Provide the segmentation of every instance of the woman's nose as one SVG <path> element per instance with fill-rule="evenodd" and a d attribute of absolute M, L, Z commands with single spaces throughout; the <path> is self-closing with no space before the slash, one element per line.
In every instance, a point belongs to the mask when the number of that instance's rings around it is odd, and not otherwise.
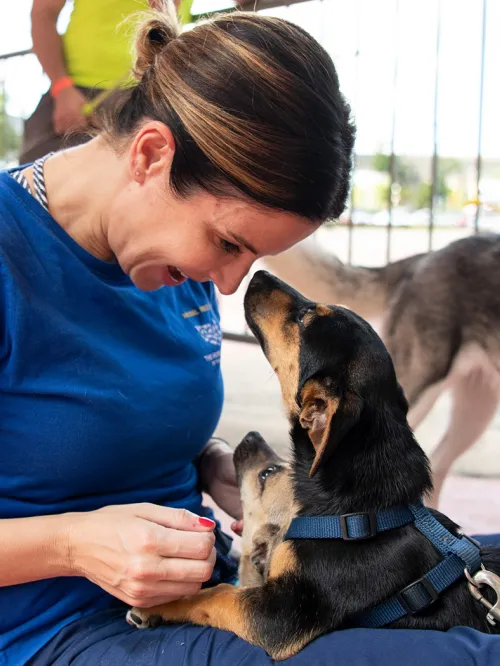
<path fill-rule="evenodd" d="M 216 286 L 221 294 L 226 295 L 234 294 L 249 271 L 253 261 L 249 262 L 248 261 L 243 264 L 234 262 L 210 272 L 209 276 Z"/>

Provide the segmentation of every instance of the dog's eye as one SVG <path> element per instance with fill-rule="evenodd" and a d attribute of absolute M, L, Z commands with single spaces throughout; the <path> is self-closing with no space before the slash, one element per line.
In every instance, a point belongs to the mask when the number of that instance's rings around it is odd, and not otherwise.
<path fill-rule="evenodd" d="M 265 482 L 268 476 L 274 473 L 279 469 L 277 465 L 271 465 L 259 473 L 259 478 L 261 482 Z"/>
<path fill-rule="evenodd" d="M 314 308 L 310 307 L 301 310 L 297 313 L 296 318 L 296 322 L 301 325 L 304 323 L 304 319 L 306 315 L 314 310 Z"/>

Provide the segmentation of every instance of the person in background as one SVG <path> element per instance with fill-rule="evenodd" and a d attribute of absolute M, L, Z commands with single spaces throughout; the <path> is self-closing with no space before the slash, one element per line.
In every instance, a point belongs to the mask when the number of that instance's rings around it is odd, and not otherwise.
<path fill-rule="evenodd" d="M 42 97 L 32 116 L 26 120 L 19 164 L 25 164 L 51 152 L 59 150 L 63 144 L 68 147 L 88 141 L 88 117 L 93 105 L 104 99 L 107 92 L 126 82 L 129 77 L 132 64 L 130 28 L 125 19 L 134 13 L 156 7 L 158 0 L 74 0 L 74 5 L 66 32 L 61 36 L 57 30 L 57 20 L 67 0 L 33 0 L 31 15 L 33 50 L 50 80 L 50 89 Z M 175 0 L 175 5 L 182 22 L 189 22 L 192 0 Z"/>

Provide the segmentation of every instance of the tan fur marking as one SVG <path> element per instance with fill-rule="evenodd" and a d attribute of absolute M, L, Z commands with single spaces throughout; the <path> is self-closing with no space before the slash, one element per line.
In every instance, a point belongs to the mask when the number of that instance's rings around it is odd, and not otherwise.
<path fill-rule="evenodd" d="M 340 402 L 339 398 L 334 398 L 329 395 L 323 383 L 317 380 L 309 380 L 305 385 L 301 393 L 301 402 L 302 406 L 300 414 L 300 423 L 302 427 L 308 430 L 309 436 L 316 453 L 315 459 L 311 468 L 310 473 L 311 478 L 316 473 L 327 445 L 330 429 L 331 421 L 339 406 Z"/>
<path fill-rule="evenodd" d="M 316 379 L 309 379 L 305 384 L 302 389 L 301 394 L 301 403 L 304 405 L 313 401 L 317 399 L 321 399 L 326 400 L 328 396 L 322 382 Z"/>
<path fill-rule="evenodd" d="M 311 632 L 307 635 L 302 635 L 294 641 L 281 650 L 273 652 L 272 656 L 275 661 L 279 661 L 287 659 L 295 655 L 299 652 L 308 644 L 319 635 L 319 632 Z"/>
<path fill-rule="evenodd" d="M 287 321 L 286 318 L 291 306 L 291 296 L 279 290 L 273 290 L 258 306 L 254 318 L 266 340 L 266 354 L 270 364 L 275 370 L 281 385 L 282 397 L 289 417 L 298 414 L 298 406 L 296 402 L 296 395 L 299 377 L 299 347 L 300 343 L 299 328 L 296 323 Z"/>
<path fill-rule="evenodd" d="M 276 578 L 284 574 L 289 572 L 291 573 L 297 571 L 298 567 L 298 561 L 296 557 L 292 542 L 286 541 L 279 544 L 275 550 L 272 557 L 269 573 L 269 578 Z"/>
<path fill-rule="evenodd" d="M 202 626 L 206 625 L 225 630 L 231 631 L 246 640 L 253 642 L 251 636 L 246 615 L 247 611 L 242 595 L 244 588 L 221 584 L 215 587 L 200 591 L 198 594 L 184 597 L 174 602 L 146 609 L 133 609 L 133 612 L 143 619 L 156 615 L 161 616 L 165 621 L 178 622 L 190 622 Z"/>
<path fill-rule="evenodd" d="M 303 323 L 304 327 L 306 327 L 310 325 L 313 320 L 314 320 L 316 315 L 315 311 L 310 311 L 305 314 L 303 319 Z"/>
<path fill-rule="evenodd" d="M 334 311 L 329 306 L 322 304 L 317 304 L 315 310 L 315 314 L 319 316 L 328 316 L 334 314 Z"/>
<path fill-rule="evenodd" d="M 310 325 L 314 319 L 318 316 L 328 316 L 334 314 L 334 309 L 329 306 L 322 304 L 317 304 L 314 310 L 312 310 L 305 315 L 303 319 L 303 325 L 306 327 Z"/>

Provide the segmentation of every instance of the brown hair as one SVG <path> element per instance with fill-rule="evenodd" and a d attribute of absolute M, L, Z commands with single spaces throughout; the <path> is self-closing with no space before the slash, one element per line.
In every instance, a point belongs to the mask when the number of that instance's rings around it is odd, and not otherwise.
<path fill-rule="evenodd" d="M 350 109 L 340 92 L 336 70 L 326 51 L 304 30 L 284 20 L 243 12 L 220 15 L 180 34 L 171 3 L 161 2 L 162 10 L 150 13 L 140 25 L 136 37 L 136 61 L 134 69 L 137 85 L 120 92 L 112 105 L 103 105 L 99 126 L 117 146 L 130 137 L 146 118 L 161 121 L 172 130 L 176 145 L 170 178 L 171 188 L 182 197 L 198 187 L 217 195 L 235 195 L 235 189 L 266 206 L 295 213 L 316 222 L 339 217 L 345 206 L 349 188 L 355 129 L 350 117 Z"/>

